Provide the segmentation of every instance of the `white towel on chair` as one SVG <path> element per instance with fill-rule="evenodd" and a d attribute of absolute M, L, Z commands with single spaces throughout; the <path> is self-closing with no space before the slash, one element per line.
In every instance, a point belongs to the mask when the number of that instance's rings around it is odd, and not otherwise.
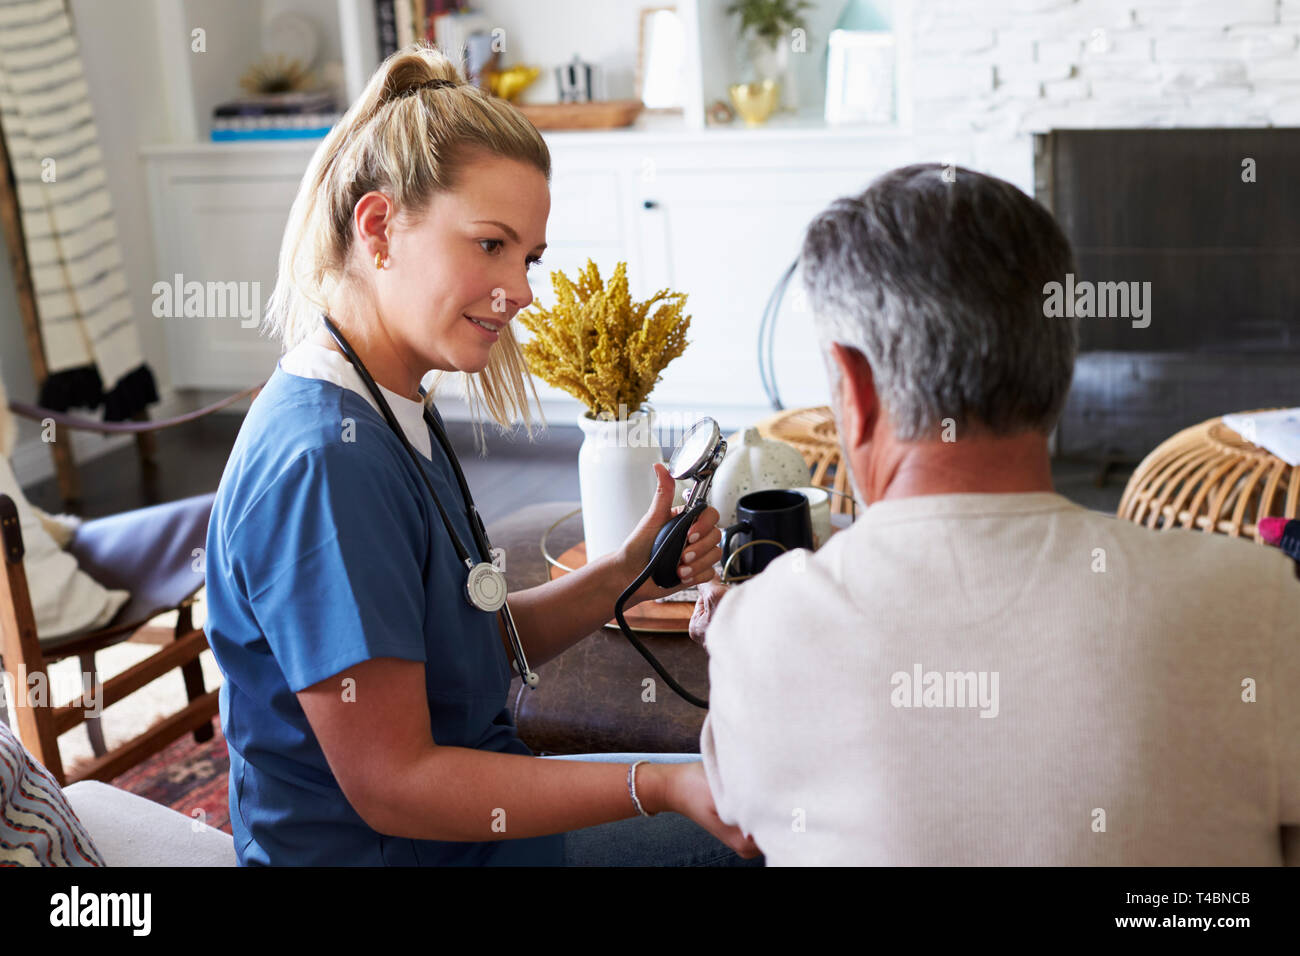
<path fill-rule="evenodd" d="M 0 122 L 13 171 L 49 373 L 93 364 L 97 367 L 106 392 L 143 361 L 132 313 L 103 162 L 77 42 L 62 0 L 0 0 Z"/>

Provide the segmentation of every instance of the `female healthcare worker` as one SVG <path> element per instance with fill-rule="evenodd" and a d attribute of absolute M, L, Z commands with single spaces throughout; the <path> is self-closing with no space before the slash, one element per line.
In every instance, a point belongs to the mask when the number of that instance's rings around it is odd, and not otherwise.
<path fill-rule="evenodd" d="M 471 403 L 482 402 L 501 427 L 528 413 L 526 368 L 509 320 L 532 300 L 526 274 L 545 246 L 551 158 L 541 135 L 515 108 L 467 84 L 444 56 L 422 45 L 391 55 L 314 154 L 291 210 L 266 321 L 287 351 L 243 423 L 217 493 L 207 540 L 207 634 L 223 676 L 221 715 L 230 755 L 229 810 L 240 864 L 484 865 L 625 863 L 762 865 L 753 841 L 718 818 L 700 762 L 637 762 L 607 755 L 539 760 L 519 739 L 505 704 L 511 672 L 499 618 L 466 600 L 466 568 L 450 530 L 472 551 L 476 541 L 447 451 L 423 418 L 422 379 L 430 370 L 464 372 Z M 620 550 L 556 581 L 509 596 L 509 608 L 530 664 L 551 659 L 610 618 L 615 599 L 648 563 L 656 531 L 670 517 L 674 483 L 657 465 L 658 490 L 646 516 Z M 666 590 L 647 580 L 634 604 L 713 578 L 720 534 L 712 507 L 698 518 L 682 559 L 683 585 Z M 413 452 L 387 422 L 343 345 L 367 368 Z"/>

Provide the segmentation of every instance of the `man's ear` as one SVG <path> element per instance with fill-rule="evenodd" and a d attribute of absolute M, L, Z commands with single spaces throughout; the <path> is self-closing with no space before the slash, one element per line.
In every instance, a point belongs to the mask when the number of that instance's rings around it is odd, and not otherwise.
<path fill-rule="evenodd" d="M 845 431 L 841 438 L 847 452 L 869 443 L 876 428 L 880 412 L 880 406 L 874 383 L 874 374 L 865 356 L 857 349 L 838 343 L 831 343 L 831 357 L 838 371 L 837 385 L 842 427 Z"/>

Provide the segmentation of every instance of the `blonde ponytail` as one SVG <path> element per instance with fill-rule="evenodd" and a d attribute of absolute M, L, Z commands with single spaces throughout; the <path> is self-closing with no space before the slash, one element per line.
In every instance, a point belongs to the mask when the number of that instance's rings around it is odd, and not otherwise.
<path fill-rule="evenodd" d="M 453 189 L 469 150 L 478 149 L 536 166 L 550 182 L 550 152 L 538 131 L 513 106 L 466 83 L 455 65 L 437 49 L 420 44 L 392 54 L 380 65 L 361 94 L 315 150 L 292 204 L 280 251 L 276 283 L 266 309 L 262 331 L 279 339 L 285 352 L 310 335 L 345 277 L 352 239 L 352 214 L 358 200 L 369 191 L 379 190 L 390 196 L 399 212 L 424 208 L 437 192 Z M 479 414 L 484 409 L 503 430 L 522 420 L 530 441 L 533 437 L 528 391 L 539 400 L 512 326 L 507 326 L 491 349 L 488 365 L 481 373 L 461 373 L 462 388 L 478 431 L 480 450 L 485 453 Z M 431 398 L 447 373 L 436 372 L 428 392 Z"/>

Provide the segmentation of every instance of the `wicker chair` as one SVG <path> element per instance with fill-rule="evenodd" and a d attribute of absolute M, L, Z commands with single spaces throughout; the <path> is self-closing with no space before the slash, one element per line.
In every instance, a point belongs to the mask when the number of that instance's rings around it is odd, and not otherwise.
<path fill-rule="evenodd" d="M 152 755 L 189 730 L 200 743 L 213 737 L 211 721 L 218 711 L 218 690 L 206 691 L 198 656 L 207 646 L 206 633 L 192 625 L 191 608 L 205 576 L 192 566 L 191 553 L 204 539 L 213 496 L 209 494 L 125 513 L 82 526 L 94 532 L 76 536 L 69 547 L 82 569 L 108 588 L 128 588 L 132 598 L 105 627 L 49 638 L 39 637 L 24 566 L 25 551 L 17 508 L 9 495 L 0 494 L 0 540 L 3 544 L 3 566 L 0 570 L 0 656 L 16 691 L 12 702 L 22 742 L 62 785 L 84 779 L 109 780 Z M 111 751 L 106 749 L 98 717 L 87 713 L 85 692 L 65 705 L 56 706 L 50 694 L 49 664 L 72 656 L 80 659 L 83 679 L 102 694 L 98 702 L 106 708 L 176 667 L 182 671 L 189 705 Z M 129 639 L 146 629 L 153 618 L 175 610 L 176 622 L 169 640 L 161 649 L 117 676 L 101 683 L 95 661 L 96 652 Z M 58 743 L 59 736 L 84 722 L 96 756 L 85 769 L 71 775 L 65 773 Z M 47 691 L 33 699 L 28 688 L 42 685 Z"/>
<path fill-rule="evenodd" d="M 112 751 L 107 750 L 99 717 L 88 716 L 78 699 L 57 708 L 49 701 L 32 707 L 21 692 L 12 701 L 22 742 L 63 785 L 86 778 L 107 781 L 154 754 L 188 731 L 199 744 L 213 738 L 212 718 L 218 713 L 218 690 L 206 691 L 198 655 L 208 646 L 204 632 L 192 625 L 192 608 L 204 576 L 169 573 L 169 569 L 188 566 L 193 546 L 202 547 L 213 495 L 209 494 L 101 519 L 101 526 L 118 523 L 112 535 L 131 542 L 134 565 L 87 533 L 84 542 L 76 535 L 68 548 L 81 568 L 106 587 L 128 590 L 133 597 L 105 628 L 49 640 L 39 640 L 23 563 L 24 548 L 15 505 L 7 495 L 0 495 L 0 536 L 3 542 L 3 565 L 0 569 L 0 660 L 9 673 L 46 674 L 47 665 L 72 656 L 80 658 L 82 673 L 101 689 L 105 708 L 175 668 L 182 672 L 189 705 Z M 141 451 L 146 498 L 154 498 L 149 457 L 155 432 L 199 420 L 260 391 L 265 382 L 195 411 L 161 421 L 101 422 L 18 402 L 8 405 L 15 414 L 66 429 L 136 436 Z M 95 659 L 96 652 L 126 640 L 163 644 L 159 651 L 101 685 Z M 95 757 L 88 766 L 71 775 L 65 773 L 57 737 L 84 722 Z M 149 621 L 173 611 L 177 620 L 164 631 Z"/>
<path fill-rule="evenodd" d="M 842 451 L 832 410 L 829 406 L 819 406 L 785 411 L 758 422 L 756 426 L 763 437 L 787 442 L 799 450 L 812 471 L 811 484 L 832 491 L 831 510 L 835 513 L 857 515 L 848 468 L 841 466 Z"/>
<path fill-rule="evenodd" d="M 1217 417 L 1180 431 L 1153 450 L 1138 467 L 1127 484 L 1118 509 L 1119 517 L 1157 530 L 1178 527 L 1251 538 L 1262 544 L 1257 522 L 1266 517 L 1300 518 L 1300 466 L 1291 466 L 1265 450 L 1243 439 Z"/>

